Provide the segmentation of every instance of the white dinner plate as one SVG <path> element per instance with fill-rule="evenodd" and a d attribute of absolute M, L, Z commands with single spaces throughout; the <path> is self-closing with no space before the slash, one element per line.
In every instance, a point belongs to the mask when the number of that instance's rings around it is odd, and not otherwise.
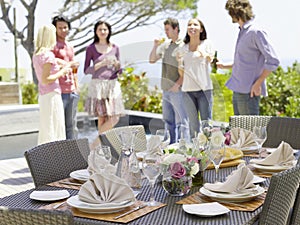
<path fill-rule="evenodd" d="M 90 175 L 87 169 L 83 169 L 81 170 L 77 170 L 70 173 L 70 177 L 77 180 L 82 181 L 84 182 L 88 180 Z"/>
<path fill-rule="evenodd" d="M 70 194 L 67 190 L 59 190 L 55 191 L 34 191 L 29 195 L 30 199 L 42 201 L 55 201 L 67 198 L 71 195 Z"/>
<path fill-rule="evenodd" d="M 239 193 L 228 193 L 214 192 L 207 189 L 203 187 L 200 188 L 200 192 L 204 195 L 211 198 L 212 199 L 218 201 L 218 200 L 222 201 L 235 202 L 244 202 L 249 201 L 264 193 L 265 191 L 266 190 L 258 185 L 257 184 L 255 189 L 252 189 L 247 192 Z"/>
<path fill-rule="evenodd" d="M 231 211 L 226 207 L 216 202 L 211 202 L 213 203 L 192 204 L 182 205 L 184 211 L 190 214 L 199 215 L 197 216 L 206 217 L 210 217 L 225 214 Z"/>
<path fill-rule="evenodd" d="M 253 145 L 255 146 L 250 146 L 241 148 L 240 150 L 245 153 L 251 153 L 258 152 L 259 148 L 257 145 Z"/>
<path fill-rule="evenodd" d="M 120 211 L 125 208 L 134 204 L 136 202 L 134 201 L 125 201 L 118 203 L 114 203 L 96 204 L 88 203 L 80 200 L 78 197 L 78 195 L 74 196 L 73 196 L 68 199 L 67 200 L 67 204 L 83 212 L 90 213 L 104 214 L 108 213 L 112 213 Z"/>
<path fill-rule="evenodd" d="M 273 165 L 262 165 L 254 163 L 251 163 L 251 159 L 250 161 L 251 165 L 256 169 L 261 171 L 272 172 L 278 172 L 286 170 L 291 168 L 295 166 L 297 162 L 296 160 L 292 163 L 294 164 L 289 166 Z"/>
<path fill-rule="evenodd" d="M 253 182 L 255 184 L 261 183 L 265 181 L 266 179 L 262 177 L 260 177 L 256 175 L 254 175 L 252 183 Z"/>
<path fill-rule="evenodd" d="M 268 148 L 265 150 L 269 153 L 272 153 L 276 150 L 278 149 L 276 148 Z M 293 152 L 294 154 L 298 153 L 299 150 L 295 150 L 294 148 Z"/>

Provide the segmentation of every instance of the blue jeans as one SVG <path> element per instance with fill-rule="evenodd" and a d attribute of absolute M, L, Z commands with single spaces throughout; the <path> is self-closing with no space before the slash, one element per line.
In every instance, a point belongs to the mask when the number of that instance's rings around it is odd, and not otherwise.
<path fill-rule="evenodd" d="M 180 91 L 178 92 L 163 91 L 163 102 L 162 107 L 163 115 L 163 119 L 165 123 L 165 129 L 168 129 L 170 133 L 170 143 L 176 143 L 181 137 L 181 133 L 183 134 L 184 138 L 188 141 L 190 141 L 189 129 L 189 125 L 187 113 L 184 106 L 184 95 L 186 94 Z"/>
<path fill-rule="evenodd" d="M 259 110 L 260 96 L 258 96 L 250 97 L 250 92 L 249 94 L 245 94 L 234 92 L 233 95 L 233 101 L 234 115 L 259 115 Z"/>
<path fill-rule="evenodd" d="M 77 107 L 79 99 L 79 95 L 73 92 L 74 93 L 69 93 L 61 94 L 64 108 L 65 120 L 66 139 L 75 139 L 77 136 L 76 115 L 77 111 Z"/>
<path fill-rule="evenodd" d="M 212 119 L 212 114 L 213 94 L 213 90 L 208 90 L 204 91 L 200 90 L 202 91 L 193 91 L 187 92 L 188 96 L 188 98 L 185 102 L 187 111 L 188 111 L 190 126 L 190 132 L 192 139 L 200 130 L 199 115 L 199 111 L 200 113 L 201 120 L 207 120 Z"/>

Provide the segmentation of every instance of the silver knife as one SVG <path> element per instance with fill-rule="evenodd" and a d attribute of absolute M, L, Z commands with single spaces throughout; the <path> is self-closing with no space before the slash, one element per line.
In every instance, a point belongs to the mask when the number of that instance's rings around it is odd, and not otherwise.
<path fill-rule="evenodd" d="M 145 203 L 144 205 L 140 205 L 122 214 L 118 216 L 114 217 L 114 219 L 118 219 L 127 215 L 134 212 L 147 206 Z"/>
<path fill-rule="evenodd" d="M 80 186 L 83 184 L 71 182 L 65 181 L 59 181 L 60 184 L 71 185 L 76 186 Z"/>

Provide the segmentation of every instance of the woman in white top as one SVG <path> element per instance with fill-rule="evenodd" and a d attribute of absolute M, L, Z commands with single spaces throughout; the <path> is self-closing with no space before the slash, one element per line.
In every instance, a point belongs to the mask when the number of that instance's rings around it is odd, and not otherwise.
<path fill-rule="evenodd" d="M 179 62 L 179 71 L 183 78 L 182 90 L 188 94 L 189 100 L 184 102 L 189 114 L 191 137 L 198 133 L 200 128 L 199 119 L 199 111 L 200 113 L 201 120 L 207 120 L 212 118 L 213 90 L 212 81 L 210 77 L 210 63 L 214 55 L 214 50 L 212 44 L 207 38 L 206 30 L 202 22 L 197 17 L 189 20 L 187 28 L 187 33 L 184 40 L 184 45 L 177 51 L 177 55 Z"/>

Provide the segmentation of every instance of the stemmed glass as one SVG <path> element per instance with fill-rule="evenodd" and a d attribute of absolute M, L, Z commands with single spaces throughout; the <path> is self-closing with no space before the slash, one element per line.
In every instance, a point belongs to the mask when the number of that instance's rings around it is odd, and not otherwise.
<path fill-rule="evenodd" d="M 222 162 L 225 157 L 226 151 L 225 145 L 224 143 L 220 143 L 220 145 L 215 145 L 211 143 L 210 142 L 209 147 L 207 151 L 207 154 L 209 158 L 213 164 L 215 169 L 216 174 L 215 178 L 215 182 L 219 182 L 219 168 Z"/>
<path fill-rule="evenodd" d="M 105 159 L 110 163 L 112 158 L 111 151 L 109 146 L 102 145 L 98 145 L 100 146 L 97 146 L 95 150 L 97 155 Z"/>
<path fill-rule="evenodd" d="M 162 152 L 170 143 L 170 135 L 169 130 L 165 129 L 159 129 L 156 131 L 156 135 L 160 137 L 160 142 L 161 140 L 160 148 Z"/>
<path fill-rule="evenodd" d="M 150 201 L 148 202 L 147 203 L 148 206 L 158 206 L 160 203 L 154 200 L 154 188 L 155 182 L 157 178 L 160 174 L 160 166 L 161 160 L 160 156 L 156 153 L 149 153 L 144 156 L 142 164 L 142 171 L 149 181 L 151 188 L 150 197 Z"/>
<path fill-rule="evenodd" d="M 262 148 L 263 143 L 266 141 L 267 137 L 267 131 L 266 126 L 255 126 L 254 125 L 253 130 L 254 139 L 257 144 L 259 148 L 259 158 L 261 158 L 261 154 Z"/>

